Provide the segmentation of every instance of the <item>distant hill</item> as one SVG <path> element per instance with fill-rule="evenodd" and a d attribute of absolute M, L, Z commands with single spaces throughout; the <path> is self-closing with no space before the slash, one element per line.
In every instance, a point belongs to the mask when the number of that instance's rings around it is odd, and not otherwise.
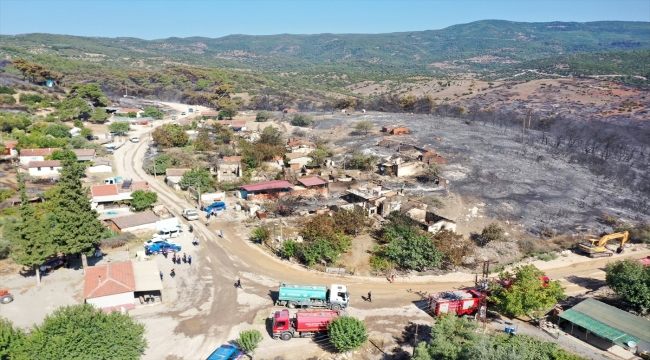
<path fill-rule="evenodd" d="M 563 22 L 527 23 L 493 20 L 484 20 L 438 30 L 381 34 L 356 34 L 276 35 L 266 36 L 234 35 L 218 38 L 193 37 L 146 40 L 131 38 L 112 38 L 82 37 L 50 34 L 0 35 L 0 52 L 26 51 L 32 54 L 49 54 L 76 60 L 90 61 L 113 67 L 132 66 L 135 62 L 142 66 L 163 66 L 169 64 L 180 64 L 255 69 L 270 71 L 306 71 L 326 68 L 335 71 L 351 68 L 357 71 L 374 71 L 384 73 L 444 73 L 449 64 L 475 70 L 492 70 L 510 66 L 514 63 L 563 55 L 629 50 L 650 50 L 650 23 L 609 21 L 583 23 Z"/>

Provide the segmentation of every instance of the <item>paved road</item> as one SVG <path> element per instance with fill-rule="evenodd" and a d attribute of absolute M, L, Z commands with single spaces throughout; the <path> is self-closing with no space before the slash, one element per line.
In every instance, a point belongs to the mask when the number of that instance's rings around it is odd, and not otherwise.
<path fill-rule="evenodd" d="M 202 239 L 198 261 L 198 272 L 188 284 L 181 284 L 178 288 L 181 294 L 169 315 L 179 321 L 173 334 L 182 334 L 186 337 L 201 339 L 200 344 L 194 343 L 197 351 L 187 353 L 188 359 L 203 356 L 219 344 L 233 338 L 233 329 L 253 322 L 260 311 L 259 303 L 267 300 L 269 311 L 272 305 L 268 290 L 275 289 L 280 281 L 323 284 L 340 283 L 348 285 L 352 295 L 351 308 L 360 310 L 379 309 L 401 309 L 422 299 L 416 292 L 426 293 L 473 285 L 467 275 L 459 275 L 458 281 L 442 282 L 434 280 L 407 282 L 403 279 L 391 285 L 384 280 L 358 277 L 338 277 L 318 272 L 306 270 L 269 256 L 258 248 L 241 238 L 233 229 L 236 222 L 214 221 L 208 230 L 200 221 L 193 221 L 194 228 Z M 148 181 L 151 189 L 157 192 L 159 198 L 170 210 L 178 215 L 183 208 L 193 207 L 162 182 L 161 176 L 156 179 L 142 171 L 142 160 L 150 142 L 144 140 L 139 143 L 128 143 L 115 153 L 117 172 L 125 178 Z M 603 266 L 612 259 L 604 258 L 545 271 L 552 279 L 562 279 L 566 277 L 604 278 Z M 149 346 L 164 349 L 160 353 L 173 353 L 176 344 L 161 339 Z M 373 303 L 367 303 L 360 298 L 370 290 L 373 294 Z M 235 289 L 233 285 L 238 277 L 242 278 L 243 290 Z M 224 230 L 224 239 L 219 238 L 216 234 L 218 230 Z M 564 279 L 564 286 L 577 287 Z M 636 252 L 635 257 L 642 256 L 642 252 Z"/>

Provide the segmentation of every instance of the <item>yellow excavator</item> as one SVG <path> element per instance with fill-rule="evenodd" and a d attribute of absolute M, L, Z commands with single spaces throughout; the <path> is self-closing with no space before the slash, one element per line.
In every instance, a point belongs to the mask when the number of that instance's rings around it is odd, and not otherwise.
<path fill-rule="evenodd" d="M 616 233 L 606 235 L 599 239 L 591 239 L 587 242 L 579 243 L 578 248 L 581 252 L 586 254 L 590 257 L 594 258 L 601 257 L 612 256 L 613 252 L 607 249 L 605 246 L 610 240 L 621 239 L 620 246 L 616 249 L 616 253 L 624 253 L 624 245 L 628 240 L 629 234 L 628 230 L 624 232 Z"/>

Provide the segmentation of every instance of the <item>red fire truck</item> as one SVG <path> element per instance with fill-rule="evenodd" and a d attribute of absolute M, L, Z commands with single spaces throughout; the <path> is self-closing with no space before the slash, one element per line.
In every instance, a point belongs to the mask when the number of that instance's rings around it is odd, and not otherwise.
<path fill-rule="evenodd" d="M 327 310 L 311 312 L 307 311 L 298 311 L 292 319 L 288 310 L 276 311 L 273 317 L 273 323 L 272 327 L 273 335 L 275 339 L 279 338 L 286 341 L 296 337 L 311 337 L 318 333 L 327 331 L 328 325 L 332 320 L 337 318 L 341 315 L 341 311 L 333 310 Z"/>
<path fill-rule="evenodd" d="M 466 290 L 460 290 L 430 294 L 428 302 L 429 311 L 434 315 L 437 316 L 454 311 L 458 316 L 474 314 L 479 306 L 479 302 L 482 295 L 480 291 L 475 289 L 470 289 Z"/>

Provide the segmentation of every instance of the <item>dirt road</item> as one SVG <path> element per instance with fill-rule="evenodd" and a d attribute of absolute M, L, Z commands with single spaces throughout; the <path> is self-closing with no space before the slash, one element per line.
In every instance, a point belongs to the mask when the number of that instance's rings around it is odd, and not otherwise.
<path fill-rule="evenodd" d="M 195 265 L 185 278 L 179 278 L 176 284 L 177 300 L 166 304 L 164 314 L 154 308 L 132 311 L 133 315 L 145 323 L 150 347 L 145 358 L 152 359 L 205 358 L 216 346 L 236 338 L 240 330 L 251 328 L 264 328 L 264 319 L 273 311 L 270 291 L 276 288 L 280 281 L 287 282 L 329 284 L 336 283 L 348 285 L 351 295 L 350 314 L 361 318 L 383 316 L 406 316 L 410 319 L 419 318 L 426 322 L 428 315 L 416 307 L 421 300 L 421 294 L 472 285 L 474 276 L 470 274 L 453 274 L 442 277 L 420 277 L 409 279 L 398 279 L 393 285 L 384 279 L 349 276 L 342 277 L 311 271 L 267 255 L 259 247 L 244 240 L 233 228 L 240 222 L 219 221 L 211 223 L 209 230 L 201 221 L 193 221 L 194 229 L 202 239 Z M 162 182 L 163 178 L 150 176 L 142 170 L 142 160 L 150 142 L 144 140 L 139 143 L 128 143 L 115 152 L 117 170 L 122 177 L 148 181 L 150 188 L 158 193 L 159 200 L 178 216 L 183 208 L 193 207 Z M 566 267 L 545 270 L 552 279 L 561 279 L 570 292 L 583 292 L 579 278 L 605 278 L 602 269 L 611 258 L 606 258 L 573 264 Z M 287 343 L 271 340 L 266 337 L 256 355 L 272 356 L 288 351 L 318 352 L 322 350 L 306 339 L 295 339 Z M 360 298 L 372 290 L 373 303 L 366 302 Z M 242 281 L 243 289 L 236 289 L 233 285 L 239 276 Z M 224 239 L 217 236 L 219 230 L 224 230 Z M 633 253 L 636 258 L 650 251 Z M 184 105 L 176 104 L 167 104 L 174 107 Z"/>

